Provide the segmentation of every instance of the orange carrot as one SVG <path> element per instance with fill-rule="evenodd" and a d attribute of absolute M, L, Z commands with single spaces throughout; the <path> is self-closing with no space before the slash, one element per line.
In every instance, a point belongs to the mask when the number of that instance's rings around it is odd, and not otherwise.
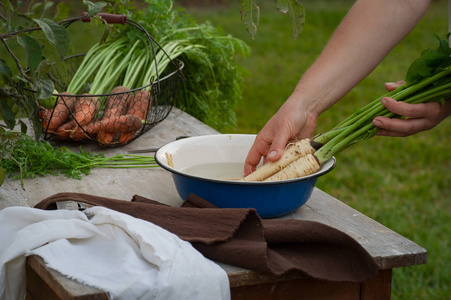
<path fill-rule="evenodd" d="M 150 110 L 152 102 L 151 94 L 146 90 L 144 89 L 136 93 L 136 94 L 130 102 L 127 112 L 127 115 L 134 115 L 138 117 L 143 121 L 147 118 L 147 115 Z M 128 143 L 135 135 L 136 131 L 141 128 L 141 126 L 135 130 L 131 130 L 125 133 L 121 133 L 118 139 L 119 143 L 124 144 Z"/>
<path fill-rule="evenodd" d="M 99 102 L 97 98 L 88 94 L 82 94 L 86 96 L 78 99 L 74 106 L 74 114 L 73 127 L 69 134 L 70 139 L 76 141 L 80 141 L 90 139 L 86 132 L 86 127 L 94 121 L 97 112 L 99 108 Z"/>
<path fill-rule="evenodd" d="M 114 138 L 114 134 L 110 133 L 108 133 L 105 131 L 99 131 L 99 132 L 97 135 L 97 141 L 102 144 L 100 145 L 106 146 L 112 143 L 112 142 Z"/>
<path fill-rule="evenodd" d="M 64 97 L 64 95 L 71 95 L 70 93 L 64 92 L 60 94 L 57 104 L 53 110 L 54 111 L 50 111 L 48 122 L 44 122 L 42 128 L 44 132 L 55 133 L 58 128 L 67 121 L 74 107 L 75 97 Z"/>
<path fill-rule="evenodd" d="M 135 96 L 131 100 L 128 107 L 127 114 L 135 115 L 141 118 L 141 120 L 145 120 L 149 111 L 150 111 L 151 106 L 152 102 L 151 95 L 147 90 L 144 89 L 138 92 L 137 92 Z"/>
<path fill-rule="evenodd" d="M 86 97 L 81 97 L 75 102 L 74 109 L 74 120 L 80 126 L 85 126 L 89 124 L 94 118 L 99 108 L 99 102 L 97 98 L 92 96 L 89 94 L 82 94 Z"/>
<path fill-rule="evenodd" d="M 126 113 L 128 97 L 131 97 L 132 95 L 128 93 L 125 94 L 111 95 L 107 97 L 107 99 L 103 117 L 102 119 L 119 116 L 120 115 L 124 114 L 125 111 Z M 111 90 L 111 94 L 113 94 L 125 92 L 129 91 L 129 89 L 125 87 L 121 86 L 118 86 Z"/>
<path fill-rule="evenodd" d="M 110 144 L 114 138 L 116 134 L 110 129 L 114 127 L 114 125 L 109 123 L 125 113 L 127 108 L 127 103 L 129 99 L 132 95 L 128 93 L 124 93 L 126 94 L 110 95 L 107 99 L 103 117 L 100 120 L 89 126 L 87 131 L 94 134 L 96 133 L 98 141 L 103 144 Z M 114 88 L 111 92 L 113 94 L 125 92 L 129 91 L 128 87 L 119 86 Z"/>
<path fill-rule="evenodd" d="M 121 133 L 118 138 L 118 141 L 119 143 L 124 145 L 130 141 L 135 135 L 136 131 L 135 132 Z"/>
<path fill-rule="evenodd" d="M 68 140 L 70 136 L 70 132 L 72 131 L 75 126 L 75 124 L 73 120 L 67 122 L 59 127 L 58 128 L 56 131 L 56 137 L 60 140 Z"/>
<path fill-rule="evenodd" d="M 77 125 L 73 128 L 73 129 L 69 131 L 69 136 L 71 140 L 76 141 L 81 141 L 89 139 L 89 136 L 88 136 L 83 128 Z"/>
<path fill-rule="evenodd" d="M 108 133 L 125 133 L 133 131 L 140 129 L 142 124 L 142 120 L 138 116 L 134 115 L 121 115 L 121 116 L 100 121 L 95 123 L 94 128 L 99 128 L 99 132 L 104 131 Z"/>
<path fill-rule="evenodd" d="M 44 133 L 45 133 L 46 128 L 49 123 L 50 115 L 50 111 L 44 107 L 40 105 L 38 101 L 36 101 L 37 107 L 38 108 L 37 113 L 41 121 L 41 132 Z"/>

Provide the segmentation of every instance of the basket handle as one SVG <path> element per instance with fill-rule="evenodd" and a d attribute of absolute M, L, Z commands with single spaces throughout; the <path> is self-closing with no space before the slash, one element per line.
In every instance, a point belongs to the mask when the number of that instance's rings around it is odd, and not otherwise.
<path fill-rule="evenodd" d="M 127 18 L 127 16 L 125 15 L 121 15 L 105 13 L 98 13 L 97 15 L 104 19 L 107 23 L 112 24 L 126 24 Z M 82 14 L 87 16 L 81 20 L 84 22 L 90 22 L 90 16 L 89 18 L 88 13 L 85 12 Z"/>

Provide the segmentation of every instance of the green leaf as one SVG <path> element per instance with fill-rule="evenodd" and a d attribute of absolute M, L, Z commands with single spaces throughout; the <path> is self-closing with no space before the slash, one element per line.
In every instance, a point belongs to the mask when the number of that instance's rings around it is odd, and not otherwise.
<path fill-rule="evenodd" d="M 70 12 L 70 8 L 68 4 L 64 2 L 61 2 L 57 4 L 57 12 L 54 18 L 55 20 L 59 21 L 68 18 Z"/>
<path fill-rule="evenodd" d="M 302 31 L 304 26 L 305 20 L 305 9 L 300 3 L 298 0 L 285 0 L 287 1 L 288 11 L 291 20 L 293 31 L 293 35 L 295 40 L 296 39 Z"/>
<path fill-rule="evenodd" d="M 421 80 L 426 77 L 428 77 L 440 70 L 451 65 L 451 50 L 448 41 L 443 39 L 438 38 L 439 42 L 439 45 L 437 49 L 427 49 L 422 52 L 419 58 L 418 58 L 412 62 L 407 71 L 405 78 L 406 82 L 410 84 Z"/>
<path fill-rule="evenodd" d="M 8 104 L 6 99 L 0 99 L 0 114 L 3 118 L 4 121 L 8 127 L 8 128 L 13 129 L 15 126 L 15 115 Z"/>
<path fill-rule="evenodd" d="M 305 21 L 305 9 L 298 0 L 275 0 L 275 6 L 277 10 L 283 13 L 289 13 L 293 29 L 294 39 L 296 39 L 303 29 Z"/>
<path fill-rule="evenodd" d="M 100 2 L 94 3 L 90 1 L 84 0 L 82 2 L 88 6 L 88 14 L 89 16 L 93 16 L 102 11 L 102 9 L 108 4 L 104 2 Z"/>
<path fill-rule="evenodd" d="M 37 12 L 42 9 L 43 5 L 43 3 L 39 2 L 40 3 L 36 3 L 32 5 L 31 10 L 31 11 L 36 12 Z"/>
<path fill-rule="evenodd" d="M 42 59 L 42 54 L 41 49 L 39 44 L 33 37 L 29 36 L 25 35 L 27 36 L 18 36 L 17 38 L 17 42 L 24 48 L 26 57 L 27 58 L 28 66 L 31 70 L 35 70 L 38 66 L 40 63 Z"/>
<path fill-rule="evenodd" d="M 12 5 L 9 0 L 1 0 L 0 4 L 1 2 L 6 9 L 8 13 L 9 12 L 10 12 L 14 10 L 13 6 Z"/>
<path fill-rule="evenodd" d="M 42 74 L 43 73 L 49 73 L 52 68 L 52 64 L 49 63 L 48 59 L 43 59 L 45 60 L 42 60 L 38 67 L 38 71 Z"/>
<path fill-rule="evenodd" d="M 38 99 L 45 99 L 51 96 L 54 90 L 54 84 L 51 80 L 47 79 L 43 80 L 41 80 L 39 81 L 40 89 L 37 89 L 41 91 L 40 92 L 38 95 Z"/>
<path fill-rule="evenodd" d="M 0 73 L 7 75 L 8 77 L 12 77 L 12 73 L 11 70 L 3 59 L 0 59 Z"/>
<path fill-rule="evenodd" d="M 243 21 L 246 31 L 248 31 L 252 38 L 254 38 L 256 34 L 259 21 L 260 13 L 260 9 L 259 7 L 254 0 L 240 0 L 240 8 L 241 20 Z"/>
<path fill-rule="evenodd" d="M 54 21 L 46 18 L 40 20 L 38 19 L 32 19 L 37 23 L 44 33 L 47 39 L 56 49 L 61 59 L 67 54 L 70 48 L 70 41 L 69 37 L 68 32 L 65 28 Z"/>
<path fill-rule="evenodd" d="M 53 5 L 55 3 L 51 2 L 46 2 L 44 6 L 44 13 L 48 11 Z"/>
<path fill-rule="evenodd" d="M 276 9 L 282 13 L 287 13 L 289 9 L 288 4 L 288 0 L 273 0 L 275 1 L 275 5 Z"/>
<path fill-rule="evenodd" d="M 22 135 L 23 134 L 26 134 L 28 130 L 28 125 L 21 119 L 20 118 L 19 122 L 21 130 Z"/>

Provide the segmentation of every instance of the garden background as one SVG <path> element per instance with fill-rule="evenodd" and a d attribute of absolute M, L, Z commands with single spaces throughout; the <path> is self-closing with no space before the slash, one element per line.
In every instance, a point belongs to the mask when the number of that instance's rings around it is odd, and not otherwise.
<path fill-rule="evenodd" d="M 432 130 L 404 138 L 377 137 L 358 144 L 337 155 L 337 165 L 334 170 L 318 180 L 317 187 L 428 250 L 428 263 L 423 265 L 395 269 L 393 276 L 393 299 L 450 299 L 451 292 L 451 117 Z M 259 1 L 261 13 L 257 34 L 254 39 L 247 33 L 240 18 L 239 1 L 225 0 L 176 0 L 176 5 L 181 7 L 199 23 L 210 22 L 215 26 L 222 28 L 224 32 L 242 40 L 250 46 L 250 56 L 235 58 L 246 69 L 242 98 L 235 107 L 236 125 L 216 128 L 223 133 L 247 133 L 256 134 L 292 92 L 298 80 L 319 54 L 336 27 L 354 2 L 350 0 L 306 0 L 300 1 L 306 10 L 306 19 L 303 32 L 294 40 L 289 16 L 282 14 L 275 9 L 272 1 Z M 425 48 L 436 48 L 438 43 L 434 33 L 444 37 L 448 28 L 448 1 L 438 0 L 432 2 L 425 16 L 414 30 L 391 52 L 374 71 L 340 101 L 321 116 L 318 121 L 317 132 L 325 132 L 351 113 L 384 93 L 384 82 L 403 79 L 409 65 Z M 71 36 L 73 45 L 82 45 L 89 38 L 87 30 Z M 68 0 L 74 14 L 80 13 L 82 1 Z M 0 48 L 1 57 L 5 58 L 5 52 Z"/>

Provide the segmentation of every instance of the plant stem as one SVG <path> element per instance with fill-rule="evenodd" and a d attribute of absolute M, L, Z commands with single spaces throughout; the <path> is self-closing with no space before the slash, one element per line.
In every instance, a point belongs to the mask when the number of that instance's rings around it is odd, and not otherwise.
<path fill-rule="evenodd" d="M 405 85 L 402 89 L 397 88 L 395 93 L 390 93 L 378 98 L 363 108 L 357 113 L 352 115 L 328 132 L 321 134 L 314 138 L 314 141 L 324 145 L 314 154 L 321 164 L 333 156 L 359 141 L 370 138 L 376 134 L 378 129 L 372 124 L 372 120 L 377 116 L 400 117 L 386 109 L 379 100 L 383 97 L 390 96 L 396 100 L 414 104 L 433 101 L 437 101 L 444 98 L 451 97 L 451 78 L 444 78 L 451 74 L 451 69 L 448 68 L 430 77 L 409 86 Z M 441 83 L 436 85 L 433 83 Z"/>
<path fill-rule="evenodd" d="M 34 82 L 31 77 L 28 76 L 24 71 L 21 65 L 19 60 L 14 54 L 6 42 L 6 41 L 3 36 L 0 36 L 0 39 L 5 46 L 8 52 L 14 60 L 18 69 L 19 73 L 28 81 L 30 82 Z"/>

